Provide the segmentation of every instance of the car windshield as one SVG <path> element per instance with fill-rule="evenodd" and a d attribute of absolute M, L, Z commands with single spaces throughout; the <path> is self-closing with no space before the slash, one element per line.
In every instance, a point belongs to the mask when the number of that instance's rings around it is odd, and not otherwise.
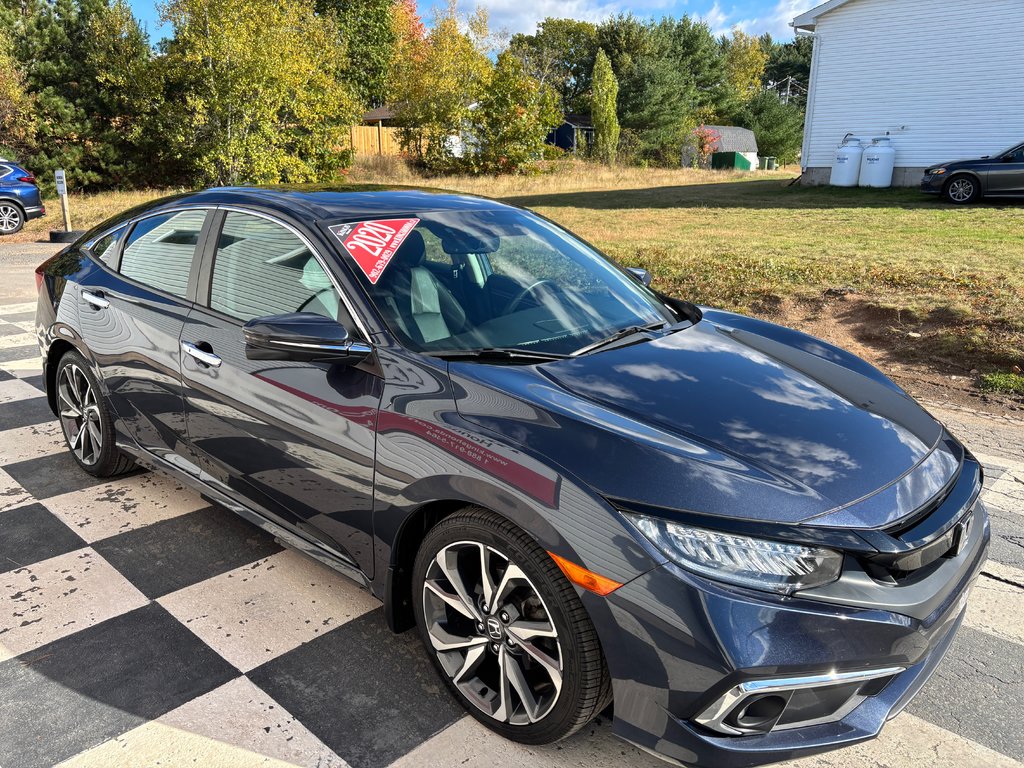
<path fill-rule="evenodd" d="M 556 356 L 573 354 L 630 327 L 658 327 L 677 319 L 656 295 L 571 234 L 531 213 L 515 209 L 423 212 L 414 217 L 367 220 L 329 226 L 341 251 L 363 283 L 393 333 L 411 350 L 431 354 L 478 350 L 500 350 Z"/>

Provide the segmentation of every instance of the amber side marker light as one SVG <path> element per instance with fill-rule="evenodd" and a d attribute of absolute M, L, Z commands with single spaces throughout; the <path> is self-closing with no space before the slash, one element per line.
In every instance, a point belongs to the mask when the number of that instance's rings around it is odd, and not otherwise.
<path fill-rule="evenodd" d="M 572 583 L 604 597 L 623 585 L 620 583 L 592 572 L 552 552 L 548 552 L 549 555 Z"/>

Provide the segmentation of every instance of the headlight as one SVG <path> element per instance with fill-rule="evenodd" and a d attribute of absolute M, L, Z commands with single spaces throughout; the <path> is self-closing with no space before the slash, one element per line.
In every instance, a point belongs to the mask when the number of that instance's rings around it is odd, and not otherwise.
<path fill-rule="evenodd" d="M 947 168 L 936 168 L 928 171 L 928 175 L 941 175 L 947 172 Z"/>
<path fill-rule="evenodd" d="M 826 584 L 838 579 L 842 568 L 843 554 L 829 549 L 760 539 L 683 525 L 658 518 L 629 514 L 629 520 L 667 557 L 684 568 L 709 578 L 741 586 L 785 594 Z"/>

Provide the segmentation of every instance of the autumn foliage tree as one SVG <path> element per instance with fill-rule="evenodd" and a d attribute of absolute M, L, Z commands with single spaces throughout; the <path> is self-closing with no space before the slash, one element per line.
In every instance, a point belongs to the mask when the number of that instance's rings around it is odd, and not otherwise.
<path fill-rule="evenodd" d="M 748 102 L 761 88 L 764 74 L 768 59 L 759 39 L 745 33 L 737 27 L 733 29 L 731 38 L 724 40 L 723 45 L 725 61 L 725 71 L 728 82 L 737 98 L 742 102 Z"/>
<path fill-rule="evenodd" d="M 559 98 L 555 90 L 527 74 L 521 59 L 507 51 L 499 55 L 480 100 L 472 111 L 471 124 L 472 152 L 467 155 L 467 164 L 473 171 L 489 173 L 504 173 L 520 171 L 541 155 L 546 135 L 560 120 Z"/>
<path fill-rule="evenodd" d="M 333 178 L 346 159 L 349 127 L 358 117 L 361 108 L 348 85 L 340 78 L 345 65 L 335 24 L 329 16 L 319 16 L 302 0 L 171 0 L 163 8 L 163 18 L 174 25 L 174 36 L 167 45 L 166 64 L 169 91 L 175 94 L 176 118 L 168 123 L 168 137 L 182 161 L 191 166 L 191 177 L 203 183 L 222 184 L 319 181 Z"/>
<path fill-rule="evenodd" d="M 12 53 L 9 40 L 0 32 L 0 154 L 7 152 L 16 155 L 29 149 L 34 136 L 35 125 L 32 100 L 26 92 L 24 81 L 18 63 Z"/>

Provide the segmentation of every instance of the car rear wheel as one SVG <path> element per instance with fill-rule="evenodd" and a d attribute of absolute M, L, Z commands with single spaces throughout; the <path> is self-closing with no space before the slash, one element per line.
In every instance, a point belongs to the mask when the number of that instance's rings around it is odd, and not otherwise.
<path fill-rule="evenodd" d="M 125 473 L 134 467 L 134 461 L 116 447 L 112 419 L 107 405 L 85 359 L 76 352 L 67 352 L 60 360 L 56 375 L 56 401 L 61 428 L 67 445 L 77 463 L 87 472 L 98 477 L 108 477 Z"/>
<path fill-rule="evenodd" d="M 975 178 L 965 175 L 955 176 L 951 179 L 947 183 L 944 189 L 944 193 L 947 200 L 955 204 L 967 204 L 975 202 L 980 196 L 980 184 Z"/>
<path fill-rule="evenodd" d="M 527 744 L 545 744 L 564 738 L 582 727 L 611 702 L 610 681 L 597 634 L 576 592 L 547 553 L 534 540 L 500 516 L 475 506 L 454 514 L 433 528 L 422 543 L 414 567 L 414 600 L 419 630 L 428 652 L 445 682 L 476 719 L 507 738 Z"/>
<path fill-rule="evenodd" d="M 23 212 L 17 205 L 7 202 L 0 202 L 0 235 L 6 235 L 13 234 L 21 230 L 25 222 L 25 217 Z"/>

